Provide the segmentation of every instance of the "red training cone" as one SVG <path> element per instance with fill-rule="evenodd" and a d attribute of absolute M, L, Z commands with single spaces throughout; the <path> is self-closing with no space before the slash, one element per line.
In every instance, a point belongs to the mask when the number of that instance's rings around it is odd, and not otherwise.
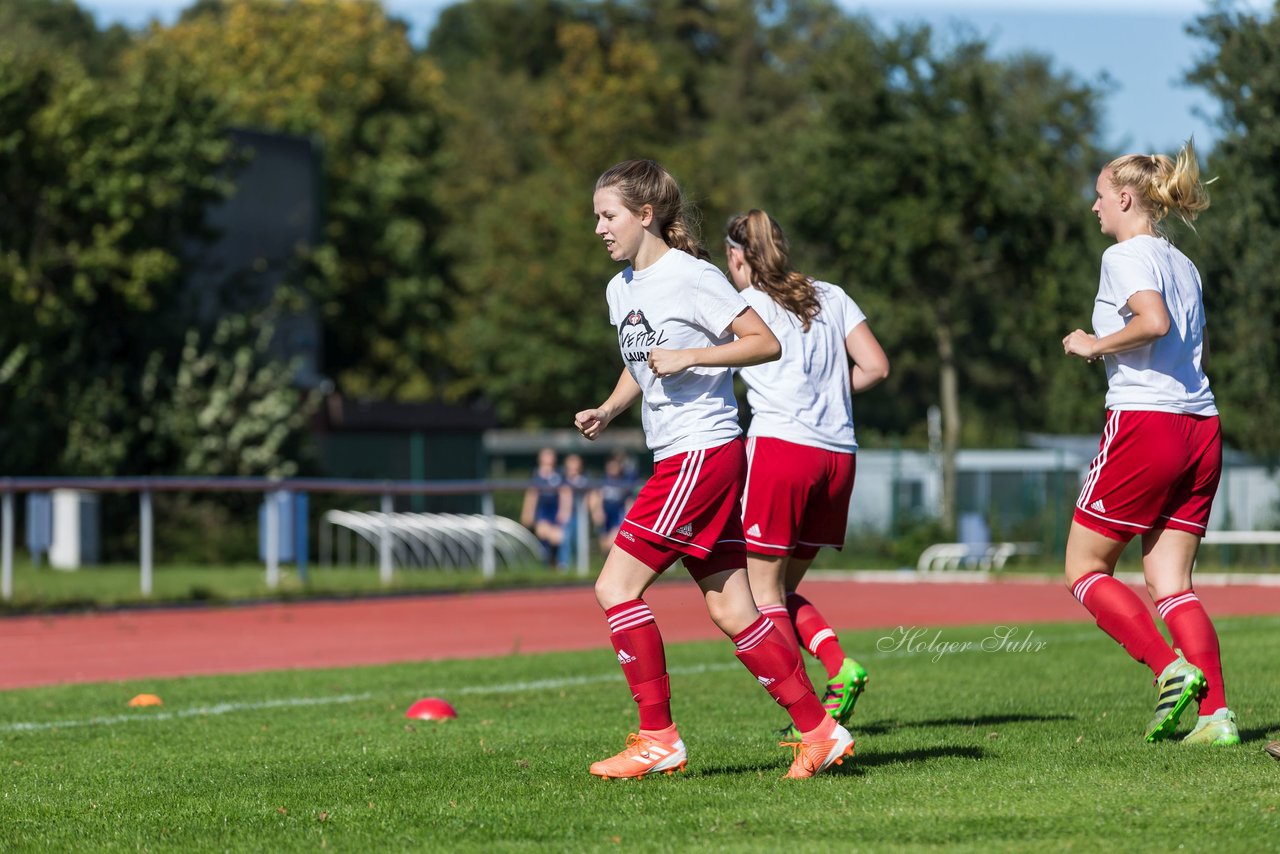
<path fill-rule="evenodd" d="M 442 699 L 436 698 L 424 698 L 413 703 L 405 713 L 405 717 L 422 720 L 442 720 L 453 719 L 457 717 L 457 712 L 449 703 Z"/>

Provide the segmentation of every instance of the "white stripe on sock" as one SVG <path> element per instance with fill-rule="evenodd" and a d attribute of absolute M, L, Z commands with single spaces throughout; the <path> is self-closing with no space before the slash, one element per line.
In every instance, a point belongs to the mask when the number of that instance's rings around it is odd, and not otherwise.
<path fill-rule="evenodd" d="M 1173 598 L 1165 601 L 1157 606 L 1158 613 L 1162 619 L 1165 619 L 1171 611 L 1180 606 L 1194 601 L 1199 602 L 1198 597 L 1192 590 L 1182 594 L 1178 594 Z"/>
<path fill-rule="evenodd" d="M 814 635 L 809 642 L 808 649 L 810 653 L 816 656 L 818 647 L 825 641 L 836 637 L 835 632 L 829 628 L 821 630 Z"/>
<path fill-rule="evenodd" d="M 1105 577 L 1111 577 L 1101 573 L 1095 573 L 1078 580 L 1072 589 L 1073 595 L 1083 604 L 1086 595 L 1090 588 L 1101 579 Z"/>
<path fill-rule="evenodd" d="M 774 628 L 772 622 L 766 619 L 760 621 L 748 635 L 737 641 L 735 645 L 738 651 L 750 651 L 760 644 Z"/>

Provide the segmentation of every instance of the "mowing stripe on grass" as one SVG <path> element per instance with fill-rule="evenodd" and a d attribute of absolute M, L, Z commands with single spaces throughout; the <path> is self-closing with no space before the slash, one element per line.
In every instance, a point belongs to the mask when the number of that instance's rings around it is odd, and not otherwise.
<path fill-rule="evenodd" d="M 223 715 L 236 712 L 288 707 L 303 707 L 347 703 L 370 699 L 373 694 L 366 693 L 355 695 L 341 695 L 330 697 L 316 697 L 288 698 L 250 703 L 225 703 L 170 712 L 144 713 L 136 715 L 120 715 L 79 720 L 69 720 L 50 722 L 20 722 L 0 725 L 0 732 L 24 732 L 127 723 L 164 721 L 192 717 Z"/>

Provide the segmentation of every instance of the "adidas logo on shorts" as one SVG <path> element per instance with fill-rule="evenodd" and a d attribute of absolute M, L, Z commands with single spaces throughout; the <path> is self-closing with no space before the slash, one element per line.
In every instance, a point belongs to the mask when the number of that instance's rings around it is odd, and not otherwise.
<path fill-rule="evenodd" d="M 631 542 L 635 542 L 635 536 L 631 532 L 624 530 L 618 532 L 623 538 Z"/>
<path fill-rule="evenodd" d="M 617 659 L 620 664 L 627 664 L 635 662 L 637 658 L 624 650 L 619 650 L 617 654 Z"/>
<path fill-rule="evenodd" d="M 685 537 L 693 537 L 693 529 L 691 523 L 688 523 L 679 527 L 674 532 Z"/>
<path fill-rule="evenodd" d="M 757 537 L 761 536 L 761 532 L 760 528 L 758 524 L 754 524 L 745 532 L 750 536 Z"/>
<path fill-rule="evenodd" d="M 1098 499 L 1093 502 L 1089 505 L 1090 509 L 1094 510 L 1100 513 L 1105 512 L 1105 509 L 1102 500 Z"/>

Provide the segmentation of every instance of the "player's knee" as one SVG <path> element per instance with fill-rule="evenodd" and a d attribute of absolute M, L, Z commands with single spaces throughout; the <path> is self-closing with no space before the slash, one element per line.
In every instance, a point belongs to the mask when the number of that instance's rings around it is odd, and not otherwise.
<path fill-rule="evenodd" d="M 745 603 L 707 602 L 708 614 L 713 623 L 727 636 L 732 638 L 751 626 L 761 615 L 753 603 L 750 607 L 745 607 Z"/>

